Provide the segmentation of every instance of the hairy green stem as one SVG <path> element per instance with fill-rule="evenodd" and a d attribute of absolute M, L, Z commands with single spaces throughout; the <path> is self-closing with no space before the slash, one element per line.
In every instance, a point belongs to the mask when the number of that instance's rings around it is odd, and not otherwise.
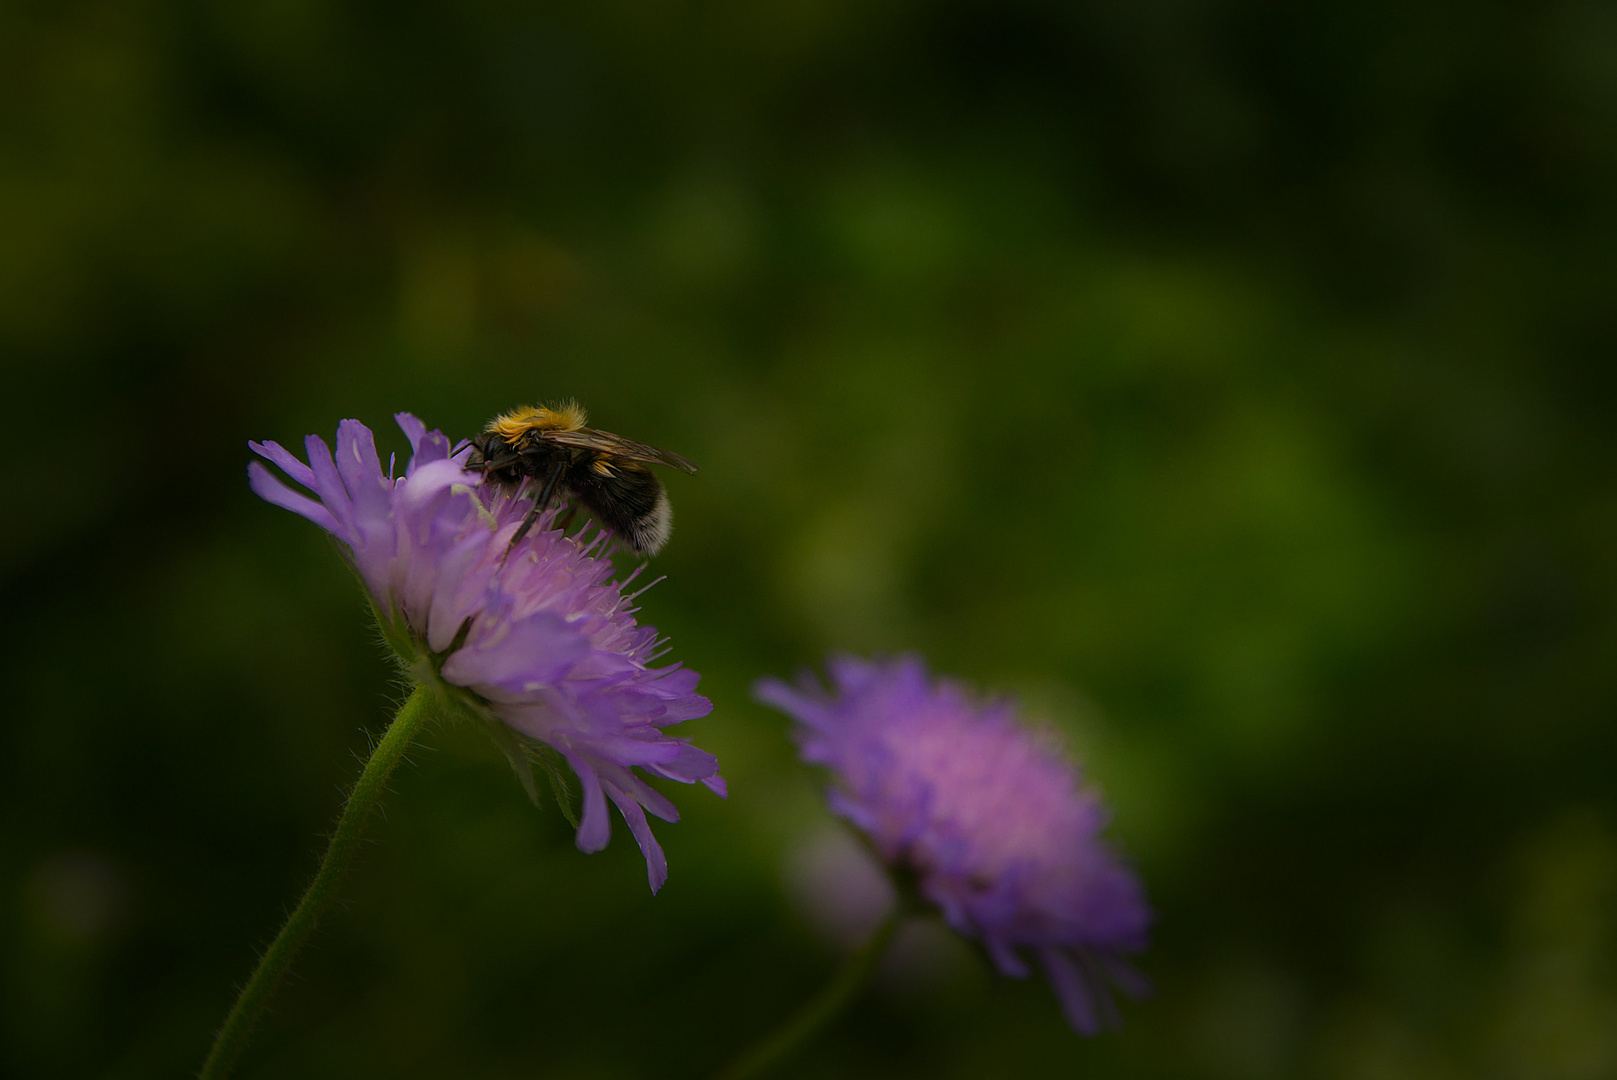
<path fill-rule="evenodd" d="M 869 980 L 906 914 L 905 905 L 897 904 L 875 933 L 848 961 L 830 983 L 788 1020 L 718 1075 L 717 1080 L 740 1080 L 760 1074 L 788 1056 L 820 1029 L 838 1016 L 854 999 Z"/>
<path fill-rule="evenodd" d="M 424 686 L 417 686 L 402 706 L 370 756 L 342 812 L 316 876 L 268 949 L 229 1013 L 198 1075 L 200 1080 L 222 1080 L 231 1073 L 277 985 L 312 932 L 318 920 L 334 898 L 340 880 L 356 853 L 368 816 L 381 797 L 388 780 L 434 710 L 433 694 Z"/>

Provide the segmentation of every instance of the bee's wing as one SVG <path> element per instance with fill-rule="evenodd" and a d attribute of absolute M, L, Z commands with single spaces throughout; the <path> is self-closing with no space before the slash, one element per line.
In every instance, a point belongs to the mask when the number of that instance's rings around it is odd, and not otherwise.
<path fill-rule="evenodd" d="M 600 430 L 584 428 L 577 430 L 543 430 L 540 434 L 545 441 L 564 446 L 593 450 L 633 460 L 670 466 L 692 474 L 697 473 L 697 467 L 681 455 Z"/>

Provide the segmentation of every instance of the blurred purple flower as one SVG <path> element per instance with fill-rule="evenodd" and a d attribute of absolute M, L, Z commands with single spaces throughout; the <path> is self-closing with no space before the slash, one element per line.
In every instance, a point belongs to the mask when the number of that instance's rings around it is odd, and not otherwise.
<path fill-rule="evenodd" d="M 655 628 L 637 625 L 626 586 L 640 571 L 615 582 L 604 533 L 568 537 L 553 527 L 555 510 L 547 511 L 521 543 L 506 551 L 532 499 L 502 491 L 463 469 L 467 449 L 452 453 L 447 437 L 402 412 L 396 418 L 415 451 L 401 478 L 382 468 L 370 429 L 352 419 L 338 425 L 336 458 L 317 435 L 306 438 L 308 465 L 272 441 L 248 446 L 318 498 L 295 492 L 257 461 L 248 466 L 251 489 L 269 502 L 309 518 L 343 542 L 370 593 L 384 634 L 416 680 L 439 688 L 447 705 L 486 720 L 533 793 L 527 752 L 549 747 L 577 774 L 583 790 L 577 845 L 586 853 L 602 849 L 611 837 L 606 798 L 616 804 L 646 858 L 652 892 L 666 880 L 666 858 L 648 826 L 645 810 L 671 823 L 679 818 L 672 803 L 631 771 L 632 767 L 685 783 L 700 781 L 723 797 L 726 789 L 713 756 L 660 730 L 711 712 L 710 700 L 695 693 L 699 674 L 680 665 L 650 666 L 661 654 Z"/>
<path fill-rule="evenodd" d="M 1149 992 L 1149 983 L 1119 956 L 1146 948 L 1150 914 L 1140 882 L 1098 838 L 1108 816 L 1095 790 L 1081 786 L 1076 768 L 1021 726 L 1009 701 L 982 701 L 958 682 L 933 679 L 918 656 L 875 663 L 841 655 L 829 661 L 830 693 L 807 671 L 795 687 L 774 678 L 758 681 L 755 696 L 796 718 L 802 757 L 832 770 L 836 784 L 827 794 L 832 809 L 861 830 L 881 858 L 958 932 L 981 943 L 1001 974 L 1021 978 L 1029 973 L 1023 949 L 1039 960 L 1073 1027 L 1087 1035 L 1117 1020 L 1107 981 L 1136 997 Z"/>

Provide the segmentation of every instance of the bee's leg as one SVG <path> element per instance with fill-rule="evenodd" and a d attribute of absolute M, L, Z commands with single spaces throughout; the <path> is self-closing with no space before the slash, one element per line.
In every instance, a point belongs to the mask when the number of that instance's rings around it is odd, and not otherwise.
<path fill-rule="evenodd" d="M 502 469 L 522 461 L 520 455 L 509 455 L 497 459 L 480 461 L 462 466 L 468 471 L 486 471 Z"/>
<path fill-rule="evenodd" d="M 547 477 L 544 486 L 518 531 L 513 537 L 508 548 L 513 547 L 526 535 L 549 502 L 562 475 L 566 462 L 559 460 L 553 464 Z"/>

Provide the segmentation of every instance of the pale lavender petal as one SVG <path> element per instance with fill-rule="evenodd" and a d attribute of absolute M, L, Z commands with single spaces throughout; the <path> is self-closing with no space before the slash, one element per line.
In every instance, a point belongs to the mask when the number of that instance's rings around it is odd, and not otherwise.
<path fill-rule="evenodd" d="M 429 463 L 445 459 L 449 456 L 449 441 L 439 430 L 427 431 L 425 424 L 411 414 L 402 412 L 395 415 L 395 420 L 404 432 L 412 447 L 412 459 L 407 467 L 406 476 L 411 475 L 413 469 Z"/>
<path fill-rule="evenodd" d="M 832 811 L 869 833 L 875 833 L 879 827 L 875 815 L 862 803 L 851 798 L 839 790 L 833 789 L 827 792 L 828 805 Z"/>
<path fill-rule="evenodd" d="M 315 477 L 312 469 L 278 444 L 272 441 L 258 442 L 249 441 L 248 445 L 251 450 L 269 460 L 290 477 L 306 488 L 314 491 L 316 486 Z"/>
<path fill-rule="evenodd" d="M 704 696 L 692 693 L 682 693 L 674 692 L 664 685 L 664 679 L 648 683 L 647 690 L 665 700 L 660 710 L 661 726 L 667 727 L 689 720 L 703 718 L 711 714 L 713 707 L 711 701 Z"/>
<path fill-rule="evenodd" d="M 996 968 L 1000 973 L 1009 977 L 1021 979 L 1027 977 L 1031 972 L 1025 961 L 1003 942 L 996 939 L 986 939 L 983 944 Z"/>
<path fill-rule="evenodd" d="M 295 492 L 273 476 L 267 468 L 255 462 L 249 464 L 248 469 L 250 489 L 268 502 L 298 514 L 336 535 L 342 536 L 341 530 L 332 515 L 319 502 Z"/>
<path fill-rule="evenodd" d="M 438 560 L 433 560 L 430 551 L 424 553 L 423 575 L 429 577 L 430 601 L 425 605 L 424 636 L 431 652 L 442 652 L 448 648 L 464 623 L 482 611 L 489 597 L 489 586 L 477 571 L 496 559 L 498 547 L 490 534 L 474 532 L 469 537 L 452 545 Z M 433 570 L 439 571 L 435 578 L 430 575 Z M 411 610 L 422 611 L 422 605 Z M 412 564 L 411 573 L 417 568 Z"/>
<path fill-rule="evenodd" d="M 799 692 L 780 679 L 767 677 L 758 680 L 753 687 L 754 698 L 761 703 L 771 706 L 796 718 L 805 723 L 814 722 L 810 718 L 818 719 L 827 712 L 815 699 Z"/>
<path fill-rule="evenodd" d="M 678 746 L 677 756 L 652 768 L 658 775 L 684 783 L 689 783 L 714 777 L 718 768 L 716 757 L 688 743 L 683 743 Z"/>
<path fill-rule="evenodd" d="M 646 861 L 649 885 L 653 894 L 657 893 L 667 879 L 667 866 L 665 853 L 655 838 L 640 805 L 627 795 L 613 787 L 608 789 L 608 793 L 627 823 Z"/>
<path fill-rule="evenodd" d="M 1090 984 L 1082 976 L 1073 961 L 1056 948 L 1040 950 L 1040 959 L 1070 1024 L 1083 1035 L 1094 1035 L 1101 1029 Z"/>
<path fill-rule="evenodd" d="M 342 534 L 351 544 L 363 542 L 360 531 L 356 526 L 351 503 L 326 443 L 316 435 L 309 435 L 305 441 L 310 466 L 315 482 L 313 487 L 326 507 L 342 527 Z M 356 548 L 355 556 L 364 554 Z"/>
<path fill-rule="evenodd" d="M 583 812 L 575 841 L 578 849 L 589 854 L 603 849 L 610 840 L 610 825 L 602 785 L 596 772 L 574 755 L 566 755 L 566 759 L 579 778 L 583 789 Z"/>
<path fill-rule="evenodd" d="M 389 529 L 393 498 L 393 485 L 382 471 L 373 436 L 369 429 L 355 420 L 343 420 L 338 427 L 336 462 L 339 474 L 354 506 L 356 518 L 367 530 Z"/>
<path fill-rule="evenodd" d="M 395 420 L 411 445 L 413 456 L 419 458 L 421 449 L 421 441 L 426 432 L 426 425 L 412 414 L 402 411 L 393 415 Z"/>
<path fill-rule="evenodd" d="M 1125 961 L 1108 950 L 1096 950 L 1091 953 L 1093 959 L 1104 972 L 1107 977 L 1129 997 L 1136 1000 L 1143 1000 L 1152 996 L 1156 990 L 1152 980 Z"/>
<path fill-rule="evenodd" d="M 678 754 L 678 746 L 668 739 L 639 739 L 621 734 L 593 730 L 586 717 L 585 724 L 590 751 L 617 764 L 650 767 Z M 533 733 L 521 722 L 535 715 L 531 710 L 505 705 L 501 709 L 516 712 L 512 724 L 529 733 Z"/>
<path fill-rule="evenodd" d="M 450 458 L 450 446 L 448 438 L 439 431 L 435 430 L 430 432 L 423 438 L 421 448 L 414 460 L 419 465 Z"/>
<path fill-rule="evenodd" d="M 602 778 L 609 792 L 615 787 L 630 796 L 646 810 L 666 822 L 677 823 L 680 818 L 677 809 L 669 799 L 637 777 L 626 768 L 615 768 Z"/>
<path fill-rule="evenodd" d="M 478 626 L 464 646 L 449 656 L 440 670 L 444 680 L 454 685 L 471 687 L 490 701 L 511 702 L 523 700 L 560 679 L 572 665 L 589 652 L 589 642 L 557 615 L 537 614 L 513 624 L 505 624 L 492 628 Z"/>

